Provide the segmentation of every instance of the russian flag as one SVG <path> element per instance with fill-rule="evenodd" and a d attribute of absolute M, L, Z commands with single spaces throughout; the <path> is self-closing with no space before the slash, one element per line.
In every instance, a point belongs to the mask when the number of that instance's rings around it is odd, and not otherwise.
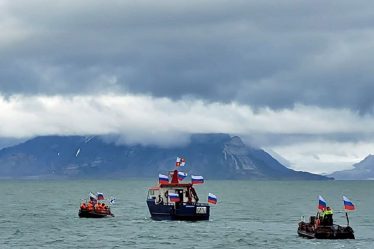
<path fill-rule="evenodd" d="M 90 191 L 89 197 L 90 201 L 96 201 L 97 200 L 97 196 L 95 195 L 91 192 Z"/>
<path fill-rule="evenodd" d="M 319 195 L 319 201 L 318 208 L 319 210 L 323 210 L 326 209 L 327 205 L 327 203 L 322 196 Z"/>
<path fill-rule="evenodd" d="M 195 176 L 191 175 L 192 183 L 193 184 L 203 184 L 204 182 L 204 178 L 201 176 Z"/>
<path fill-rule="evenodd" d="M 187 173 L 182 172 L 178 172 L 178 180 L 180 181 L 185 180 L 183 179 L 187 177 Z"/>
<path fill-rule="evenodd" d="M 110 200 L 110 204 L 115 204 L 116 200 L 114 197 L 111 197 Z"/>
<path fill-rule="evenodd" d="M 96 194 L 97 198 L 97 200 L 104 200 L 104 194 L 100 192 L 97 192 L 97 196 Z"/>
<path fill-rule="evenodd" d="M 172 202 L 179 202 L 180 200 L 179 195 L 175 193 L 170 193 L 168 195 L 171 203 Z"/>
<path fill-rule="evenodd" d="M 211 193 L 209 193 L 208 196 L 208 203 L 215 204 L 217 203 L 217 199 L 216 195 L 215 195 Z"/>
<path fill-rule="evenodd" d="M 352 211 L 355 210 L 355 206 L 354 205 L 347 197 L 343 196 L 344 208 L 346 210 Z"/>
<path fill-rule="evenodd" d="M 159 183 L 161 184 L 165 184 L 169 183 L 169 179 L 168 176 L 161 174 L 159 174 Z"/>

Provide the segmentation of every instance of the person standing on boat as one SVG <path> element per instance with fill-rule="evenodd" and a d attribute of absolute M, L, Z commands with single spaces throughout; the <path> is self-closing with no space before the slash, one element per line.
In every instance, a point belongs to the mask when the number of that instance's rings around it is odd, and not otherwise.
<path fill-rule="evenodd" d="M 158 196 L 158 201 L 155 203 L 158 204 L 162 205 L 163 203 L 163 199 L 161 195 L 160 193 Z"/>
<path fill-rule="evenodd" d="M 329 207 L 327 207 L 323 212 L 323 221 L 324 225 L 333 225 L 333 210 Z"/>

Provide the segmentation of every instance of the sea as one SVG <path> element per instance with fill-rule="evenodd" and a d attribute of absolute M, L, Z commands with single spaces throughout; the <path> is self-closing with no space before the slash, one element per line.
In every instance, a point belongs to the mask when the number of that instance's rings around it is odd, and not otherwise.
<path fill-rule="evenodd" d="M 197 222 L 177 221 L 156 221 L 152 220 L 145 202 L 148 188 L 156 184 L 155 180 L 145 179 L 116 180 L 0 180 L 1 193 L 0 232 L 0 248 L 156 248 L 200 248 L 330 248 L 374 248 L 374 181 L 230 181 L 208 180 L 202 185 L 196 186 L 201 202 L 207 199 L 208 193 L 214 193 L 218 198 L 218 203 L 212 206 L 210 220 Z M 356 240 L 317 240 L 298 237 L 297 232 L 298 222 L 304 217 L 307 221 L 310 215 L 315 215 L 318 202 L 318 195 L 322 195 L 334 211 L 334 222 L 343 225 L 347 223 L 343 209 L 342 195 L 347 196 L 356 206 L 356 211 L 349 213 L 350 223 L 355 232 Z M 96 219 L 78 218 L 78 210 L 82 199 L 87 199 L 89 192 L 103 192 L 107 198 L 116 197 L 116 203 L 112 206 L 113 218 Z"/>

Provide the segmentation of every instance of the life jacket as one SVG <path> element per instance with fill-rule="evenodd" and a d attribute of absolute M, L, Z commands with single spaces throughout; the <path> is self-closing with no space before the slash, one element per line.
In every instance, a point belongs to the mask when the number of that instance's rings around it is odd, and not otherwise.
<path fill-rule="evenodd" d="M 87 208 L 86 203 L 82 203 L 80 207 L 80 208 L 84 210 L 85 209 Z"/>
<path fill-rule="evenodd" d="M 332 216 L 333 212 L 332 210 L 326 210 L 324 213 L 324 215 L 330 215 L 331 214 Z"/>
<path fill-rule="evenodd" d="M 104 205 L 99 205 L 98 210 L 98 212 L 103 213 L 107 213 L 107 210 L 105 208 L 107 207 Z"/>
<path fill-rule="evenodd" d="M 94 208 L 92 204 L 93 203 L 89 203 L 87 206 L 87 210 L 90 211 L 92 211 Z"/>

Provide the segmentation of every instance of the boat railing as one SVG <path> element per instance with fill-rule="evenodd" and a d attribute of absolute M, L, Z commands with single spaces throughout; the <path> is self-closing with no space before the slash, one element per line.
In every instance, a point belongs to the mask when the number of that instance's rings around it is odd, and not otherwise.
<path fill-rule="evenodd" d="M 207 206 L 210 204 L 206 203 L 197 203 L 183 202 L 182 205 L 197 206 Z M 162 204 L 165 205 L 173 206 L 176 204 L 173 202 L 170 202 Z M 177 204 L 181 204 L 180 202 Z"/>
<path fill-rule="evenodd" d="M 207 206 L 210 204 L 206 203 L 195 203 L 196 206 Z"/>
<path fill-rule="evenodd" d="M 202 203 L 198 202 L 198 203 L 185 202 L 181 203 L 182 202 L 176 202 L 179 204 L 193 206 L 207 206 L 210 204 L 206 203 Z M 163 202 L 162 205 L 174 206 L 176 204 L 173 202 Z M 148 198 L 149 201 L 155 201 L 155 198 Z M 160 202 L 159 204 L 161 204 Z"/>

